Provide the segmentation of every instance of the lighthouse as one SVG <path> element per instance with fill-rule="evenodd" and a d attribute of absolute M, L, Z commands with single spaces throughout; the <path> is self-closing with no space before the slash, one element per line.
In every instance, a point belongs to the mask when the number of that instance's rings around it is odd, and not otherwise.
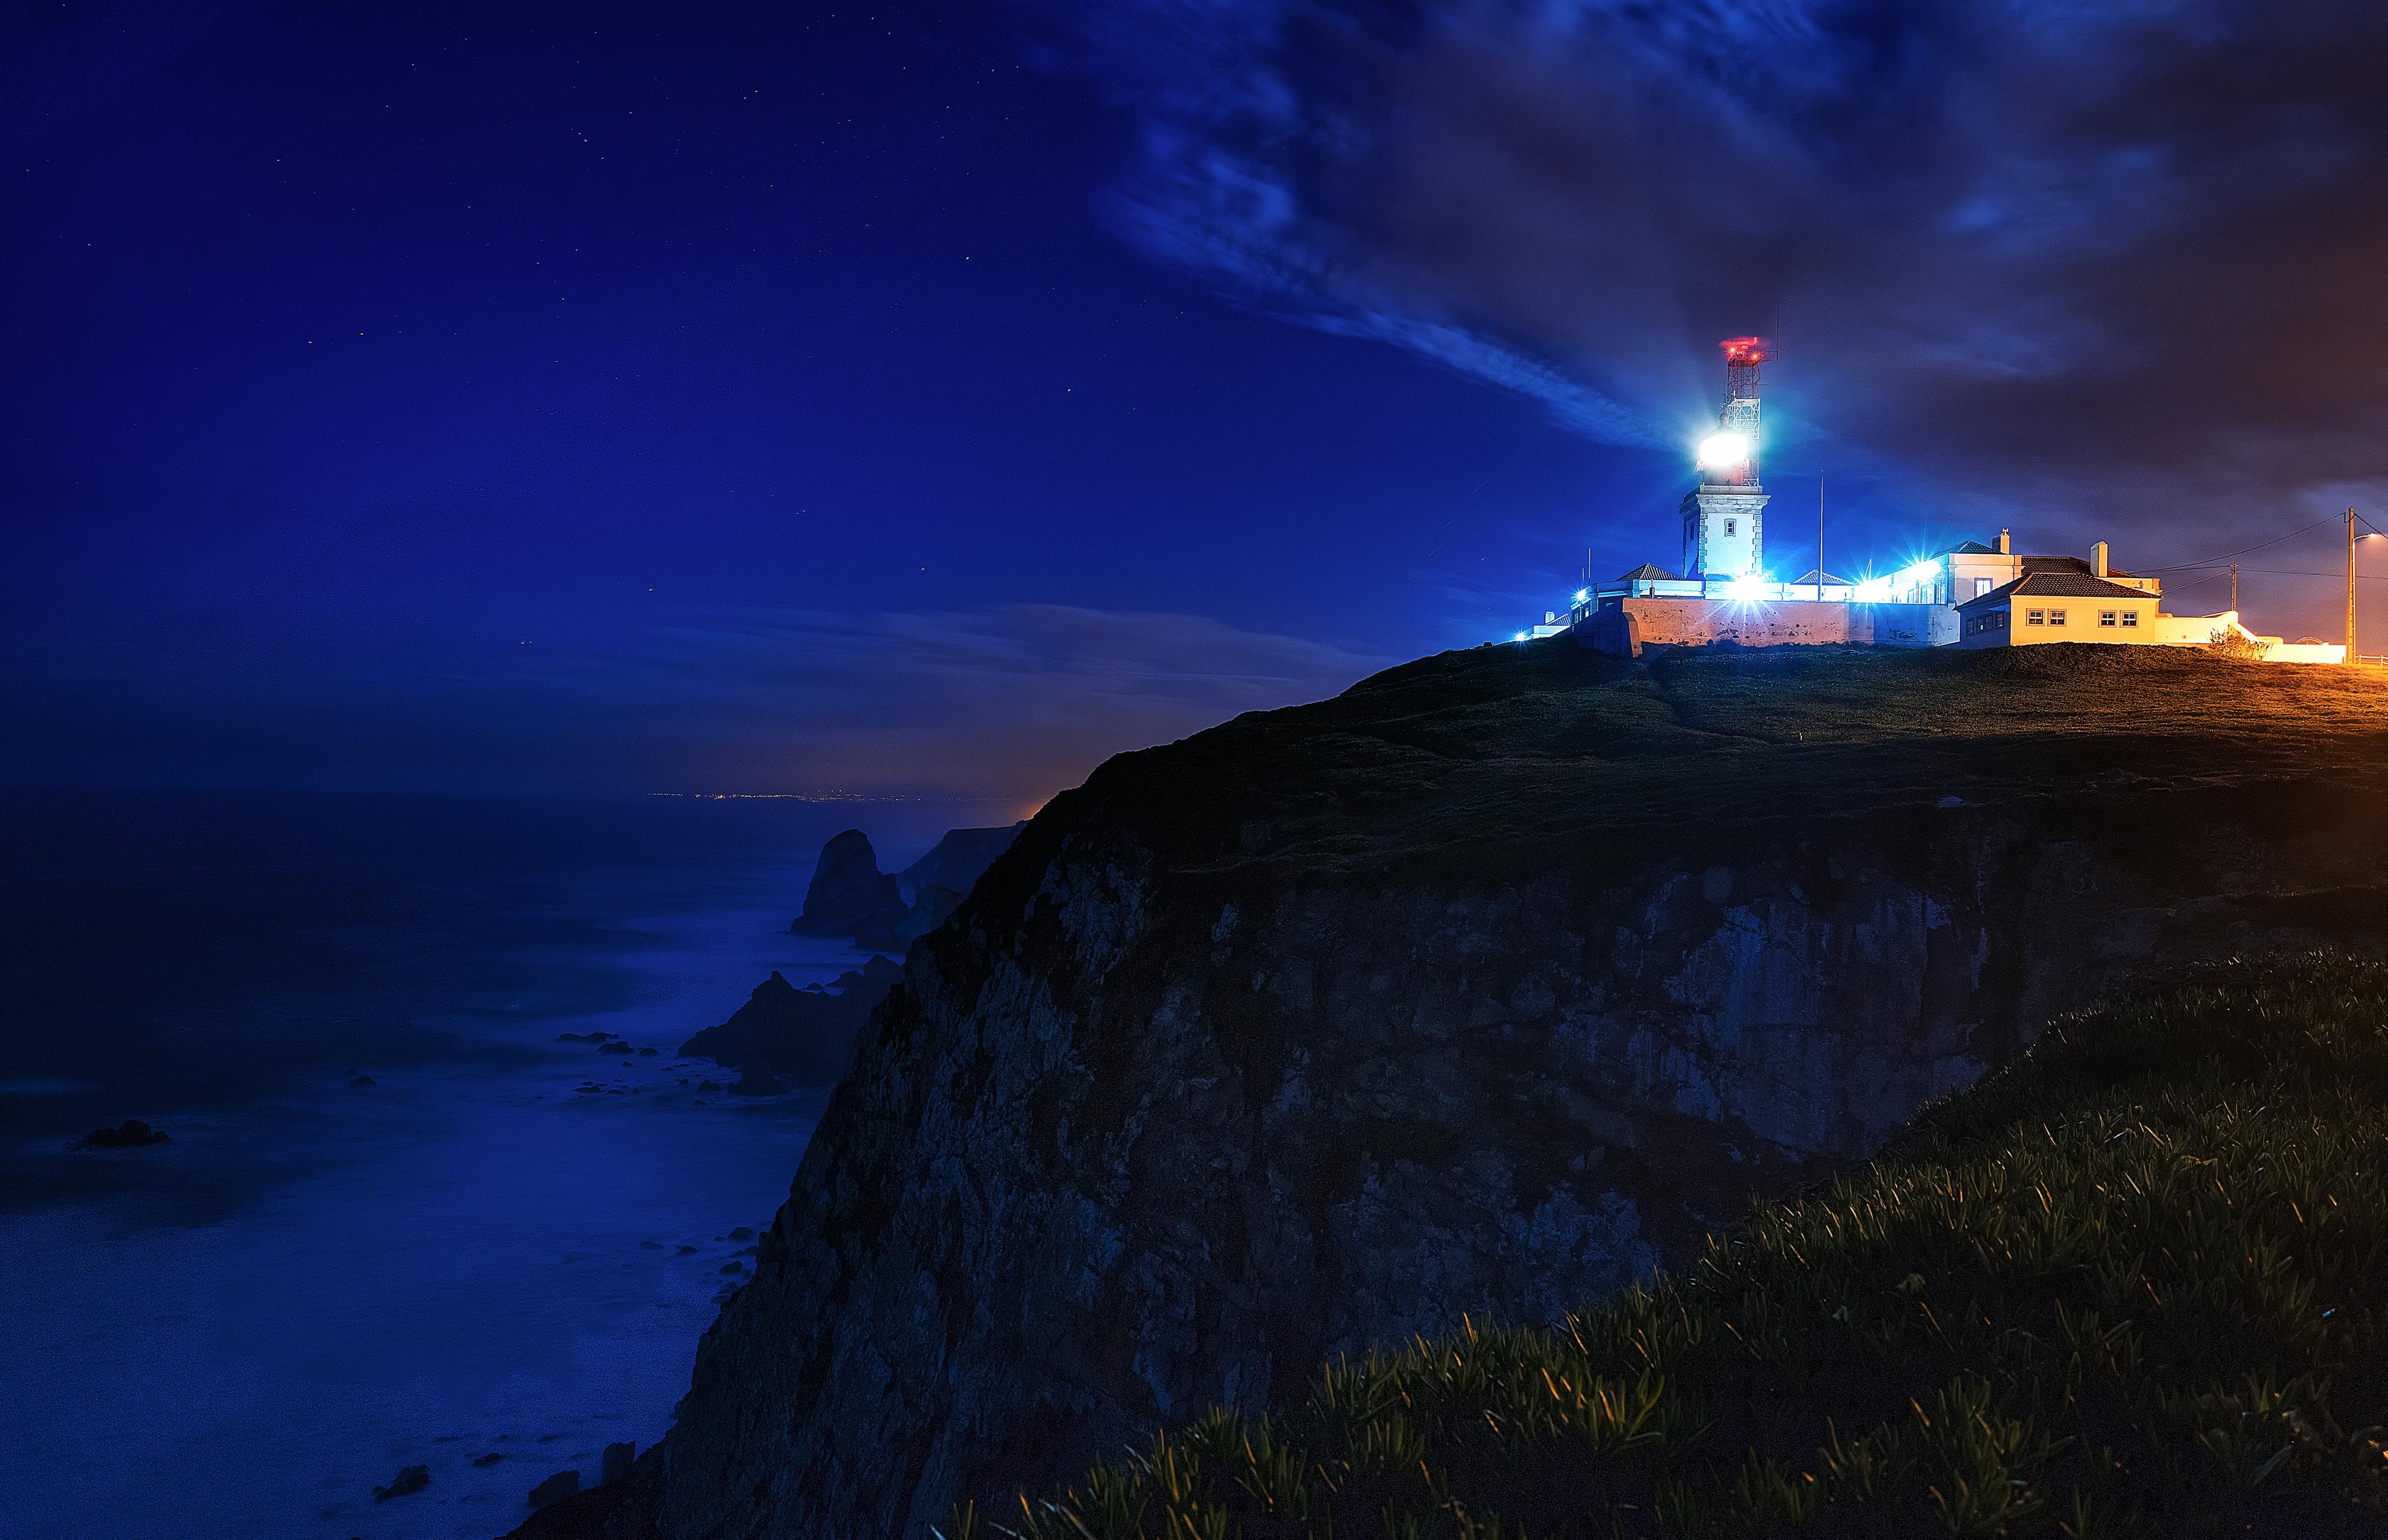
<path fill-rule="evenodd" d="M 1725 340 L 1726 386 L 1717 429 L 1698 445 L 1700 484 L 1683 499 L 1683 578 L 1720 583 L 1760 575 L 1763 571 L 1763 510 L 1768 499 L 1759 476 L 1760 432 L 1759 376 L 1767 353 L 1762 338 L 1742 337 Z"/>

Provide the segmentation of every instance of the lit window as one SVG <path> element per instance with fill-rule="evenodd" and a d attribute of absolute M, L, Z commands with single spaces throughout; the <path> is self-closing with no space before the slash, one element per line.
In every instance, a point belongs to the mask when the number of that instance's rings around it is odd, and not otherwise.
<path fill-rule="evenodd" d="M 2038 609 L 2030 609 L 2026 612 L 2026 625 L 2035 626 L 2044 625 L 2044 611 Z"/>
<path fill-rule="evenodd" d="M 2066 623 L 2066 611 L 2060 609 L 2051 609 L 2048 612 L 2048 624 L 2051 626 L 2064 626 Z"/>
<path fill-rule="evenodd" d="M 2139 624 L 2139 613 L 2135 612 L 2126 612 L 2121 614 L 2120 623 L 2121 626 L 2128 628 L 2137 627 Z"/>
<path fill-rule="evenodd" d="M 1974 586 L 1974 596 L 1978 598 L 1990 592 L 1993 587 L 1992 579 L 1986 577 L 1977 577 L 1973 580 Z"/>
<path fill-rule="evenodd" d="M 2115 627 L 2117 624 L 2117 612 L 2112 611 L 2102 611 L 2099 614 L 2099 625 L 2102 627 Z"/>

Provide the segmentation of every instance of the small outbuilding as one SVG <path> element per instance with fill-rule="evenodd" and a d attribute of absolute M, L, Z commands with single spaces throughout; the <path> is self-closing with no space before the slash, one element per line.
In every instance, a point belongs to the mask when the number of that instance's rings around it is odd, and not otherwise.
<path fill-rule="evenodd" d="M 2160 644 L 2155 619 L 2158 595 L 2084 573 L 2042 571 L 2025 575 L 1955 606 L 1960 627 L 1956 644 L 1971 648 L 2014 646 L 2065 641 Z"/>

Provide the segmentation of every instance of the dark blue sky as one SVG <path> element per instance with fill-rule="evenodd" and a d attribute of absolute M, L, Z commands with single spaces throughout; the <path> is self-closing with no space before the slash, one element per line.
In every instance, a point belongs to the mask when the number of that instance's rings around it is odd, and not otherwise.
<path fill-rule="evenodd" d="M 2324 6 L 2293 27 L 2249 6 L 2157 5 L 2101 24 L 2024 6 L 1988 36 L 1899 6 L 1641 10 L 1124 4 L 1092 7 L 29 6 L 0 33 L 1 684 L 5 779 L 529 790 L 967 790 L 1025 802 L 1074 780 L 1102 754 L 1337 688 L 1379 664 L 1505 632 L 1596 571 L 1671 559 L 1684 445 L 1719 387 L 1716 337 L 1782 328 L 1769 390 L 1772 563 L 1788 574 L 1811 562 L 1817 472 L 1825 472 L 1836 567 L 2010 522 L 2033 549 L 2113 538 L 2127 565 L 2184 561 L 2284 531 L 2374 486 L 2382 387 L 2328 349 L 2381 342 L 2378 21 Z M 2331 624 L 2327 580 L 2249 578 L 2251 619 L 2291 631 Z M 2288 550 L 2282 569 L 2328 568 L 2327 530 Z"/>

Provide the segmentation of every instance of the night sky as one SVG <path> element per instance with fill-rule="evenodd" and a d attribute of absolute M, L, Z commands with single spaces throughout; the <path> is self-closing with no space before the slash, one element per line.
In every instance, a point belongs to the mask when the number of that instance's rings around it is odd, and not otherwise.
<path fill-rule="evenodd" d="M 2382 522 L 2388 415 L 2388 7 L 2373 4 L 1317 4 L 1115 0 L 1081 6 L 18 5 L 0 31 L 0 780 L 584 793 L 688 790 L 977 794 L 1030 806 L 1112 752 L 1336 688 L 1385 663 L 1508 633 L 1594 574 L 1678 557 L 1674 505 L 1721 382 L 1718 338 L 1769 333 L 1769 566 L 1808 570 L 1822 475 L 1829 564 L 1885 566 L 2008 524 L 2024 549 L 2077 551 L 2102 536 L 2140 572 L 2270 540 L 2356 501 Z M 2258 629 L 2337 635 L 2334 523 L 2245 557 L 2244 604 Z M 2179 574 L 2176 610 L 2217 610 L 2228 593 L 2208 573 Z"/>

